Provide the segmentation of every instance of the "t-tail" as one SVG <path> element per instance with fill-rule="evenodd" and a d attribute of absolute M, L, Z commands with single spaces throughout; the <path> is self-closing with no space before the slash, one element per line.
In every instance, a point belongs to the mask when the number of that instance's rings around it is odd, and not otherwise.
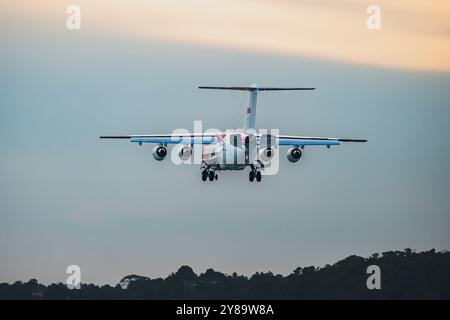
<path fill-rule="evenodd" d="M 316 88 L 307 88 L 303 87 L 289 88 L 264 87 L 260 87 L 256 84 L 252 84 L 251 86 L 247 86 L 243 87 L 237 86 L 226 87 L 218 86 L 199 86 L 199 89 L 215 89 L 230 90 L 234 90 L 249 91 L 249 99 L 248 103 L 245 108 L 245 115 L 244 130 L 246 131 L 255 130 L 256 107 L 257 105 L 257 96 L 259 91 L 271 91 L 294 90 L 313 90 Z"/>

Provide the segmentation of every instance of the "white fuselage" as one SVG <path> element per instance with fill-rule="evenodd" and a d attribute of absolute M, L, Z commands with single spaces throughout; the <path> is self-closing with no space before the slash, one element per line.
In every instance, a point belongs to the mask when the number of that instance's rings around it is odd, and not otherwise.
<path fill-rule="evenodd" d="M 217 170 L 241 170 L 252 164 L 256 154 L 256 138 L 251 134 L 246 133 L 242 131 L 236 130 L 237 131 L 232 131 L 220 137 L 218 143 L 203 146 L 202 159 L 206 165 L 213 167 Z M 247 139 L 248 147 L 245 146 Z"/>

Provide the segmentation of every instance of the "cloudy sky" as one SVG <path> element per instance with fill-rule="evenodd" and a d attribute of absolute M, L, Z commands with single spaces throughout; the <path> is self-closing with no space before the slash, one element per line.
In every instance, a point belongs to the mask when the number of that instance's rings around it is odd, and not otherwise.
<path fill-rule="evenodd" d="M 83 1 L 29 1 L 0 2 L 0 282 L 36 278 L 45 283 L 66 280 L 65 267 L 75 263 L 82 268 L 82 281 L 114 284 L 127 274 L 136 273 L 152 277 L 165 276 L 185 263 L 202 273 L 208 267 L 229 273 L 236 271 L 247 275 L 259 270 L 287 274 L 298 266 L 325 265 L 351 254 L 369 255 L 374 252 L 407 248 L 449 250 L 450 169 L 447 140 L 450 123 L 450 22 L 449 1 L 300 1 Z M 278 129 L 285 134 L 368 137 L 368 144 L 344 145 L 335 149 L 307 148 L 300 163 L 292 164 L 283 159 L 279 173 L 258 184 L 248 182 L 247 174 L 223 173 L 217 183 L 201 183 L 199 168 L 192 166 L 178 167 L 168 162 L 153 162 L 150 145 L 139 147 L 125 141 L 99 141 L 100 134 L 163 133 L 178 128 L 193 129 L 193 120 L 202 120 L 205 128 L 228 129 L 246 96 L 238 92 L 198 92 L 197 85 L 246 85 L 254 82 L 272 86 L 315 86 L 315 92 L 262 93 L 258 100 L 257 127 Z M 81 30 L 66 29 L 66 7 L 72 3 L 81 7 Z M 382 26 L 380 30 L 366 29 L 367 7 L 373 3 L 381 8 Z"/>

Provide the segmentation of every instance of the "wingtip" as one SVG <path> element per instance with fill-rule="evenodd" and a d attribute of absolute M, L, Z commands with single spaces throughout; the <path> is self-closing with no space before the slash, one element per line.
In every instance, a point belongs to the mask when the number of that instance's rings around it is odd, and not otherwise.
<path fill-rule="evenodd" d="M 132 137 L 128 135 L 126 136 L 101 136 L 98 138 L 103 139 L 129 139 Z"/>

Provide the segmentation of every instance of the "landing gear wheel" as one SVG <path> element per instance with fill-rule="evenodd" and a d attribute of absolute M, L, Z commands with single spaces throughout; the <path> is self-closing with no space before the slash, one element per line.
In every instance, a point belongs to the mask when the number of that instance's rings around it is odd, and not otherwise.
<path fill-rule="evenodd" d="M 208 174 L 209 176 L 209 180 L 212 181 L 214 180 L 215 176 L 215 174 L 213 170 L 210 170 Z"/>
<path fill-rule="evenodd" d="M 255 178 L 255 174 L 254 171 L 250 171 L 249 174 L 249 181 L 252 182 L 253 182 Z"/>
<path fill-rule="evenodd" d="M 215 180 L 218 180 L 218 174 L 215 174 Z"/>
<path fill-rule="evenodd" d="M 208 174 L 206 170 L 203 170 L 202 173 L 202 181 L 206 181 L 208 176 Z"/>
<path fill-rule="evenodd" d="M 256 176 L 256 181 L 259 182 L 260 182 L 262 177 L 261 176 L 261 172 L 259 171 L 257 171 Z"/>

